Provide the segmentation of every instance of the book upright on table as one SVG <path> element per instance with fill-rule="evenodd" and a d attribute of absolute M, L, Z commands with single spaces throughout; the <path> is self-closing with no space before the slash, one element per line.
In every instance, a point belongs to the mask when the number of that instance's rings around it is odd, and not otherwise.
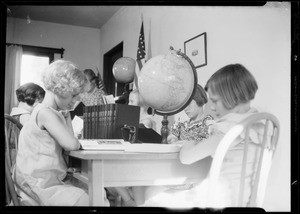
<path fill-rule="evenodd" d="M 123 104 L 103 104 L 105 105 L 91 106 L 86 106 L 84 110 L 84 139 L 121 139 L 123 138 L 122 134 L 121 129 L 124 125 L 130 126 L 134 126 L 136 130 L 136 141 L 137 143 L 138 135 L 139 121 L 140 107 Z"/>

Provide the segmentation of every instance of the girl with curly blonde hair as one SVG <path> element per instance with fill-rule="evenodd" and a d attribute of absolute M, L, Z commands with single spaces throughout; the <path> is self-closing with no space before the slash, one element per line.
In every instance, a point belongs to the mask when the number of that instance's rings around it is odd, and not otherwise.
<path fill-rule="evenodd" d="M 43 81 L 46 92 L 45 97 L 42 103 L 37 105 L 33 111 L 30 119 L 23 127 L 20 133 L 19 140 L 19 147 L 16 159 L 15 172 L 15 182 L 17 183 L 18 191 L 26 193 L 40 205 L 47 206 L 89 206 L 89 201 L 88 194 L 84 188 L 76 187 L 67 177 L 67 168 L 62 151 L 68 151 L 80 149 L 80 144 L 78 140 L 74 135 L 69 111 L 79 99 L 80 94 L 85 92 L 88 81 L 84 73 L 75 65 L 71 61 L 57 60 L 49 65 L 43 73 Z M 109 206 L 109 201 L 105 200 L 107 206 Z"/>

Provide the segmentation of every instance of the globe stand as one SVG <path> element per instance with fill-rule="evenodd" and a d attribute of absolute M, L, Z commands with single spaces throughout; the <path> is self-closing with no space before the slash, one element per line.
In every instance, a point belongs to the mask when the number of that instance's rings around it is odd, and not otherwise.
<path fill-rule="evenodd" d="M 115 102 L 118 103 L 124 104 L 128 104 L 129 98 L 129 94 L 132 90 L 129 90 L 129 83 L 131 83 L 134 79 L 134 77 L 136 62 L 135 60 L 129 57 L 121 57 L 114 62 L 112 70 L 113 74 L 115 78 L 116 82 L 120 83 L 125 84 L 123 92 L 121 95 L 115 98 Z"/>
<path fill-rule="evenodd" d="M 161 134 L 162 138 L 162 142 L 161 143 L 163 144 L 167 144 L 167 138 L 169 134 L 169 130 L 168 125 L 169 122 L 167 118 L 168 115 L 163 115 L 163 119 L 161 123 L 162 123 Z"/>
<path fill-rule="evenodd" d="M 115 103 L 126 104 L 128 103 L 129 99 L 129 95 L 131 91 L 130 89 L 129 91 L 129 83 L 125 83 L 124 89 L 122 94 L 119 96 L 115 98 Z"/>

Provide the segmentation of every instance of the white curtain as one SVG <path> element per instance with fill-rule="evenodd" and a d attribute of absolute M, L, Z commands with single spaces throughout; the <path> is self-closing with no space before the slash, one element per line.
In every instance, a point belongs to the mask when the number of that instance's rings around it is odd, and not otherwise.
<path fill-rule="evenodd" d="M 10 114 L 12 107 L 16 106 L 18 103 L 17 98 L 15 93 L 16 89 L 20 86 L 20 81 L 21 63 L 23 51 L 21 46 L 13 45 L 9 45 L 11 46 L 6 46 L 6 54 L 5 75 L 5 103 L 4 101 L 5 106 L 4 107 L 5 113 Z"/>

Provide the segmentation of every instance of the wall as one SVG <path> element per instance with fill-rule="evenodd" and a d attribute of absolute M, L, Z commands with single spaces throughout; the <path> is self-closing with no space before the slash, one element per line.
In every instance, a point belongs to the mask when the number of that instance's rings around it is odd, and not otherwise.
<path fill-rule="evenodd" d="M 100 43 L 100 30 L 98 29 L 66 25 L 32 20 L 30 24 L 27 24 L 25 19 L 8 18 L 7 29 L 7 43 L 13 43 L 45 47 L 56 48 L 65 48 L 64 59 L 70 60 L 83 69 L 90 68 L 96 71 L 96 67 L 100 68 L 99 65 Z M 56 58 L 60 58 L 60 55 L 57 55 Z"/>
<path fill-rule="evenodd" d="M 273 167 L 270 174 L 264 207 L 268 211 L 290 211 L 290 78 L 290 3 L 273 3 L 262 7 L 178 7 L 132 6 L 124 7 L 117 13 L 102 27 L 100 32 L 101 56 L 119 43 L 124 42 L 124 55 L 136 59 L 136 53 L 141 22 L 141 14 L 143 14 L 146 42 L 146 50 L 148 46 L 149 30 L 151 34 L 151 42 L 152 56 L 167 53 L 170 45 L 177 49 L 184 50 L 183 43 L 187 40 L 203 32 L 207 32 L 208 58 L 208 65 L 197 69 L 199 83 L 203 86 L 210 76 L 218 69 L 229 63 L 241 63 L 253 73 L 259 85 L 259 89 L 252 105 L 262 110 L 269 111 L 277 116 L 281 124 L 281 130 L 277 153 L 275 154 Z M 100 57 L 100 67 L 103 67 L 103 57 Z M 175 116 L 175 118 L 184 117 L 184 113 Z"/>
<path fill-rule="evenodd" d="M 146 49 L 148 49 L 148 42 L 149 32 L 151 35 L 151 47 L 153 56 L 160 54 L 167 53 L 170 45 L 177 49 L 184 50 L 183 43 L 187 40 L 203 32 L 207 32 L 208 58 L 208 65 L 197 69 L 199 83 L 203 86 L 210 76 L 219 68 L 229 63 L 242 63 L 252 72 L 258 82 L 259 88 L 255 99 L 252 104 L 260 109 L 270 111 L 277 116 L 281 124 L 281 130 L 279 142 L 268 184 L 264 206 L 267 211 L 290 211 L 290 205 L 290 90 L 290 3 L 274 3 L 263 7 L 177 7 L 132 6 L 124 7 L 111 18 L 101 29 L 88 28 L 37 21 L 32 20 L 31 24 L 26 24 L 26 20 L 9 18 L 7 26 L 7 42 L 38 46 L 58 48 L 64 47 L 65 51 L 64 58 L 73 61 L 82 68 L 90 67 L 94 69 L 96 65 L 102 75 L 103 59 L 103 54 L 110 50 L 120 42 L 124 42 L 124 55 L 135 59 L 141 22 L 141 14 L 143 14 L 146 42 Z M 175 115 L 174 119 L 187 117 L 183 113 Z M 157 124 L 160 125 L 161 117 L 157 117 Z M 169 118 L 171 123 L 173 118 Z"/>

